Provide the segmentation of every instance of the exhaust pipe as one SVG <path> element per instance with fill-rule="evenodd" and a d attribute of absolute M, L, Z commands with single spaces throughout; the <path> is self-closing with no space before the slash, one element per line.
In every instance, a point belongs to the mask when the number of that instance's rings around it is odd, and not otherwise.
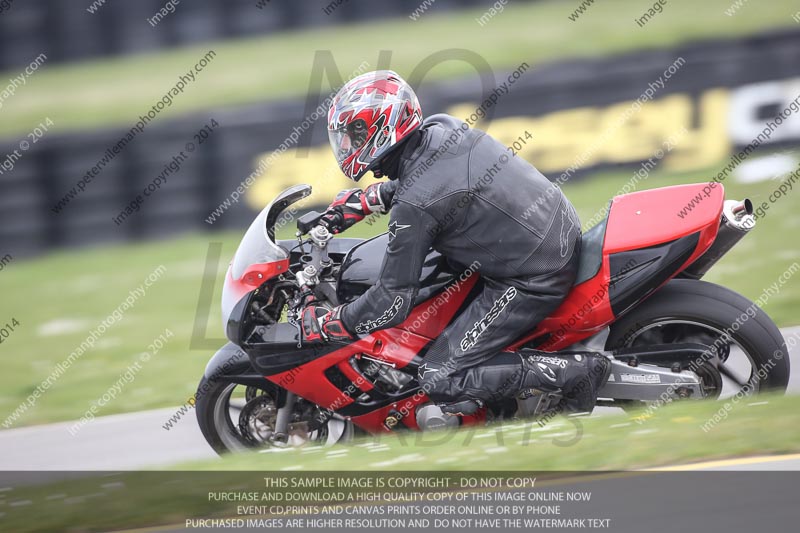
<path fill-rule="evenodd" d="M 686 269 L 681 273 L 681 277 L 687 277 L 693 279 L 701 279 L 711 267 L 715 264 L 753 228 L 756 222 L 753 213 L 753 204 L 748 198 L 741 201 L 726 200 L 723 205 L 723 209 L 718 234 L 714 242 L 708 250 Z"/>
<path fill-rule="evenodd" d="M 725 201 L 723 207 L 723 220 L 734 221 L 731 223 L 744 224 L 746 215 L 753 215 L 753 209 L 752 202 L 747 198 L 739 202 L 732 200 Z M 725 214 L 728 209 L 731 215 L 729 216 Z M 752 224 L 754 224 L 756 220 L 752 219 Z M 747 228 L 748 231 L 753 227 L 751 226 Z"/>

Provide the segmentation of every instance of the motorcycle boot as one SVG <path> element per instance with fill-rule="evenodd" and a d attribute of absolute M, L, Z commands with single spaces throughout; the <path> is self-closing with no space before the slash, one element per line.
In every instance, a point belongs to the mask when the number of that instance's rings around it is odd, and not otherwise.
<path fill-rule="evenodd" d="M 546 392 L 562 391 L 566 409 L 570 411 L 591 413 L 597 401 L 597 392 L 606 382 L 611 370 L 611 362 L 601 354 L 593 352 L 551 353 L 530 350 L 526 350 L 520 353 L 525 371 L 520 389 L 536 389 Z"/>
<path fill-rule="evenodd" d="M 591 412 L 596 404 L 597 392 L 607 379 L 611 369 L 611 362 L 601 354 L 593 352 L 550 353 L 533 350 L 526 350 L 519 352 L 502 352 L 485 363 L 459 372 L 447 373 L 437 366 L 427 363 L 421 367 L 421 375 L 431 398 L 439 404 L 443 413 L 454 415 L 472 415 L 484 406 L 515 397 L 522 391 L 536 389 L 546 392 L 562 391 L 565 410 L 573 412 Z"/>

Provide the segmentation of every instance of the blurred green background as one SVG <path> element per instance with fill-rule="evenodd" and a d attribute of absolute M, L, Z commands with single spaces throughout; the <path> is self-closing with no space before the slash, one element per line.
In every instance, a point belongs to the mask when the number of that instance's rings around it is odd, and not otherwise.
<path fill-rule="evenodd" d="M 567 18 L 580 2 L 565 0 L 528 3 L 512 2 L 487 25 L 479 28 L 474 20 L 484 14 L 486 7 L 437 14 L 435 8 L 415 22 L 402 18 L 302 30 L 261 37 L 214 42 L 157 53 L 140 54 L 122 58 L 59 65 L 37 73 L 23 90 L 3 108 L 0 135 L 26 132 L 46 115 L 54 120 L 56 130 L 85 128 L 116 124 L 127 125 L 136 121 L 141 110 L 150 108 L 176 80 L 178 73 L 185 72 L 211 48 L 219 55 L 163 116 L 177 115 L 196 110 L 304 95 L 309 88 L 309 68 L 317 50 L 333 50 L 341 73 L 353 72 L 364 60 L 373 61 L 380 49 L 392 49 L 392 68 L 407 75 L 422 58 L 435 51 L 453 48 L 475 49 L 498 71 L 511 70 L 524 61 L 533 66 L 562 59 L 605 56 L 632 51 L 665 48 L 700 39 L 748 36 L 768 29 L 792 28 L 796 4 L 788 0 L 773 0 L 767 7 L 755 3 L 734 16 L 723 16 L 732 0 L 676 1 L 640 30 L 632 21 L 653 3 L 616 0 L 597 2 L 574 23 Z M 426 82 L 474 74 L 473 68 L 461 61 L 439 64 L 426 78 Z M 475 41 L 479 29 L 480 42 Z"/>
<path fill-rule="evenodd" d="M 121 321 L 113 326 L 14 426 L 79 418 L 166 327 L 176 334 L 114 401 L 97 412 L 101 415 L 179 405 L 192 395 L 212 350 L 188 348 L 198 311 L 199 294 L 210 243 L 222 242 L 222 260 L 217 264 L 215 294 L 206 325 L 209 337 L 222 338 L 219 304 L 221 278 L 244 230 L 199 233 L 164 240 L 55 252 L 37 258 L 13 260 L 0 274 L 4 306 L 0 324 L 16 319 L 21 325 L 1 346 L 0 413 L 11 413 L 60 362 L 159 265 L 167 267 L 163 276 Z M 22 92 L 4 106 L 0 118 L 0 135 L 19 135 L 48 115 L 62 132 L 130 123 L 175 81 L 175 73 L 187 70 L 206 50 L 213 49 L 219 54 L 208 70 L 163 116 L 306 94 L 314 50 L 334 49 L 341 72 L 352 72 L 365 57 L 373 61 L 378 47 L 394 48 L 393 68 L 402 73 L 422 56 L 443 48 L 474 48 L 475 19 L 484 13 L 484 7 L 465 11 L 427 14 L 417 22 L 392 19 L 210 43 L 155 53 L 56 65 L 37 73 Z M 623 5 L 626 13 L 645 11 L 650 3 L 598 2 L 575 24 L 566 19 L 578 2 L 541 2 L 510 5 L 481 31 L 480 52 L 497 70 L 510 69 L 525 61 L 533 65 L 570 58 L 607 56 L 628 51 L 671 47 L 700 39 L 739 37 L 793 26 L 794 1 L 753 2 L 731 17 L 723 15 L 731 0 L 711 0 L 699 2 L 672 3 L 644 29 L 638 30 L 629 16 L 619 15 Z M 707 279 L 728 286 L 753 300 L 800 256 L 796 234 L 800 227 L 797 196 L 776 203 L 752 233 L 710 272 Z M 607 170 L 563 187 L 584 220 L 591 218 L 633 176 L 631 171 Z M 765 310 L 781 326 L 797 325 L 800 287 L 795 280 L 769 301 Z M 654 171 L 639 189 L 710 180 L 727 161 L 722 160 L 704 170 L 685 173 Z M 728 198 L 750 197 L 756 204 L 765 199 L 778 183 L 772 180 L 749 183 L 728 180 L 725 185 Z M 452 78 L 471 73 L 466 65 L 455 63 L 436 67 L 425 82 Z M 361 224 L 345 236 L 367 237 L 385 230 L 385 218 L 372 226 Z"/>

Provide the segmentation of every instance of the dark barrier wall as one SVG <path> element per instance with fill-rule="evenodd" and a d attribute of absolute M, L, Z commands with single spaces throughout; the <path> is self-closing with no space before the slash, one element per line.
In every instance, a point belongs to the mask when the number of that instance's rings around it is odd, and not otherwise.
<path fill-rule="evenodd" d="M 155 33 L 148 21 L 167 5 L 169 0 L 10 0 L 9 6 L 0 13 L 0 70 L 24 67 L 30 59 L 45 51 L 50 62 L 69 61 L 109 55 L 130 53 L 233 37 L 243 37 L 299 28 L 338 24 L 391 16 L 407 16 L 419 7 L 421 0 L 394 0 L 390 2 L 353 2 L 341 0 L 180 0 L 174 4 L 175 13 L 180 11 L 180 16 L 167 16 L 158 22 L 159 31 Z M 479 4 L 481 0 L 438 0 L 430 10 L 436 12 Z"/>
<path fill-rule="evenodd" d="M 119 129 L 69 135 L 48 135 L 8 163 L 8 156 L 19 150 L 21 140 L 0 142 L 0 254 L 28 255 L 57 247 L 166 236 L 181 232 L 240 228 L 250 223 L 255 209 L 264 205 L 283 187 L 303 181 L 314 185 L 318 203 L 329 200 L 337 190 L 352 186 L 333 166 L 322 118 L 299 141 L 310 150 L 299 150 L 293 145 L 279 157 L 265 160 L 304 121 L 306 102 L 292 101 L 205 112 L 175 120 L 156 121 L 122 149 L 89 184 L 56 214 L 54 207 L 127 131 Z M 700 43 L 680 49 L 635 54 L 603 60 L 562 63 L 529 69 L 521 73 L 506 95 L 498 95 L 491 122 L 480 120 L 474 125 L 488 130 L 508 146 L 527 130 L 532 136 L 519 153 L 555 180 L 571 165 L 570 177 L 603 167 L 639 166 L 673 133 L 684 130 L 685 140 L 661 162 L 666 170 L 718 168 L 734 150 L 747 144 L 764 128 L 763 124 L 800 95 L 800 40 L 798 33 L 782 33 L 732 42 Z M 425 114 L 447 111 L 465 120 L 483 100 L 479 76 L 418 89 Z M 800 144 L 800 113 L 794 113 L 764 144 L 770 148 Z M 166 182 L 120 222 L 119 214 L 179 156 L 181 169 L 164 176 Z M 242 187 L 238 201 L 230 201 L 235 190 L 260 163 L 269 160 L 260 177 Z M 624 123 L 614 121 L 649 93 L 653 97 Z M 675 71 L 661 88 L 658 81 L 670 67 Z M 498 84 L 506 82 L 509 73 L 495 73 Z M 364 57 L 374 65 L 376 57 Z M 197 133 L 205 127 L 205 139 Z"/>

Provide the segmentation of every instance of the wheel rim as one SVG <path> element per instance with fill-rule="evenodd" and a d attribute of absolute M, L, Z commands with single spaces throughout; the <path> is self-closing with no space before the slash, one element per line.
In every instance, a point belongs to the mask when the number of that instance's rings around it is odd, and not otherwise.
<path fill-rule="evenodd" d="M 232 383 L 225 386 L 217 397 L 213 407 L 213 418 L 217 433 L 228 451 L 237 452 L 268 448 L 272 446 L 284 446 L 279 443 L 268 443 L 245 437 L 240 430 L 242 426 L 240 416 L 247 403 L 256 399 L 251 387 L 247 388 L 240 399 L 232 399 L 233 393 L 240 385 Z M 328 446 L 351 439 L 353 435 L 353 427 L 352 422 L 333 418 L 320 430 L 316 430 L 308 434 L 307 443 L 316 443 Z M 258 434 L 265 435 L 272 434 L 263 427 L 257 428 Z M 262 391 L 263 395 L 267 396 L 274 405 L 274 399 L 266 391 Z M 253 428 L 252 424 L 244 424 L 249 428 Z"/>
<path fill-rule="evenodd" d="M 626 335 L 627 341 L 623 347 L 630 347 L 647 344 L 665 344 L 685 342 L 700 342 L 705 345 L 710 343 L 702 341 L 704 334 L 713 340 L 722 337 L 727 337 L 728 341 L 729 351 L 724 363 L 720 361 L 718 368 L 722 377 L 722 389 L 719 395 L 720 399 L 731 397 L 741 393 L 745 395 L 753 395 L 759 392 L 761 385 L 757 375 L 758 366 L 753 356 L 741 344 L 737 339 L 735 334 L 727 334 L 715 326 L 695 321 L 675 318 L 664 318 L 643 326 Z M 636 344 L 636 340 L 641 340 L 641 344 Z M 743 380 L 742 375 L 748 376 Z"/>

